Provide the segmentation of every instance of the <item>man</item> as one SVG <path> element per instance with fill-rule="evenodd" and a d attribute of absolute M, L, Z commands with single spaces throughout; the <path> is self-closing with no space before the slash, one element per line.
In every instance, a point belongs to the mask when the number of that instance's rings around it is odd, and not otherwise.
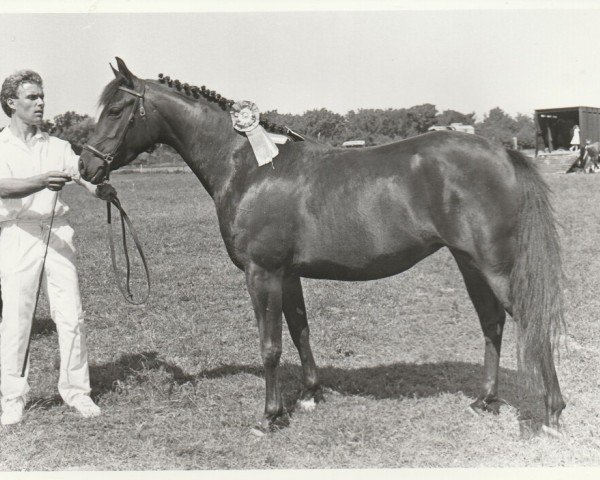
<path fill-rule="evenodd" d="M 21 422 L 29 386 L 27 380 L 29 364 L 21 377 L 28 341 L 47 238 L 49 242 L 44 271 L 44 285 L 59 338 L 60 364 L 58 390 L 66 404 L 74 408 L 85 418 L 100 415 L 100 409 L 90 398 L 89 370 L 82 309 L 76 268 L 72 229 L 65 216 L 69 209 L 58 194 L 66 183 L 73 180 L 104 200 L 115 193 L 111 186 L 98 188 L 79 178 L 77 171 L 77 158 L 68 143 L 40 131 L 44 110 L 44 97 L 42 79 L 37 73 L 23 69 L 6 78 L 0 93 L 0 103 L 4 111 L 10 118 L 10 125 L 0 132 L 0 281 L 2 287 L 3 307 L 0 328 L 0 387 L 2 412 L 0 423 L 9 425 Z M 53 232 L 48 232 L 54 206 Z"/>

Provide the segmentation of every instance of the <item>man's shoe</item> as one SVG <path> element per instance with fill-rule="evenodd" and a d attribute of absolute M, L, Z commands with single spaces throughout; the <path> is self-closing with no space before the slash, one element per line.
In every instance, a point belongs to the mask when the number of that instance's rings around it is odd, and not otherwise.
<path fill-rule="evenodd" d="M 85 418 L 90 418 L 99 416 L 101 414 L 101 410 L 93 401 L 88 395 L 80 394 L 75 396 L 70 405 L 74 408 Z"/>
<path fill-rule="evenodd" d="M 2 414 L 0 418 L 0 423 L 5 426 L 16 424 L 22 421 L 24 411 L 25 401 L 23 397 L 19 397 L 7 400 L 3 408 Z"/>

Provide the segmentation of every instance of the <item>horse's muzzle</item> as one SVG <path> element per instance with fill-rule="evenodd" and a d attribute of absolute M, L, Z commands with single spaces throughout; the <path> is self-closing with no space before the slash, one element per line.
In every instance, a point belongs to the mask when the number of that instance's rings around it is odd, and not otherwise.
<path fill-rule="evenodd" d="M 80 156 L 78 163 L 79 170 L 80 174 L 83 179 L 92 183 L 96 185 L 102 183 L 108 175 L 108 170 L 109 166 L 103 162 L 94 162 L 94 158 L 89 159 L 89 161 L 85 161 Z"/>

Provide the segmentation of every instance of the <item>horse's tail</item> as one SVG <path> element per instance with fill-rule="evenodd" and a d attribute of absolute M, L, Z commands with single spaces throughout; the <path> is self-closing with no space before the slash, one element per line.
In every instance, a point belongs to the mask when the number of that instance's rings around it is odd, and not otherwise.
<path fill-rule="evenodd" d="M 519 188 L 521 201 L 518 216 L 517 251 L 514 265 L 511 273 L 510 286 L 513 319 L 517 322 L 519 334 L 518 347 L 519 372 L 527 386 L 536 390 L 541 386 L 539 382 L 541 371 L 554 371 L 553 358 L 559 338 L 565 327 L 563 308 L 562 282 L 563 274 L 559 239 L 553 209 L 550 202 L 550 189 L 541 176 L 533 162 L 517 151 L 507 150 L 514 167 Z"/>

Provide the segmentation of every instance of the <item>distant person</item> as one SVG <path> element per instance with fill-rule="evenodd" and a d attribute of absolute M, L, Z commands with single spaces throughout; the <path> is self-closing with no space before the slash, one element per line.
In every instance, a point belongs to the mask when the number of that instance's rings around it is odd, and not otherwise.
<path fill-rule="evenodd" d="M 3 426 L 21 422 L 29 388 L 28 381 L 29 361 L 25 373 L 21 376 L 31 327 L 38 284 L 41 272 L 46 239 L 50 238 L 44 272 L 44 282 L 52 317 L 56 325 L 59 339 L 60 367 L 58 390 L 66 404 L 75 408 L 84 418 L 100 415 L 100 409 L 90 397 L 89 369 L 82 308 L 75 262 L 76 254 L 73 241 L 73 230 L 65 217 L 69 209 L 58 193 L 68 181 L 74 180 L 101 198 L 107 198 L 115 192 L 108 185 L 98 189 L 78 177 L 78 158 L 73 152 L 69 143 L 40 131 L 45 107 L 42 78 L 31 70 L 21 70 L 4 79 L 0 93 L 0 105 L 10 120 L 10 125 L 0 133 L 0 277 L 3 298 L 2 321 L 0 325 L 0 387 L 2 412 L 0 420 Z M 55 215 L 51 233 L 49 228 L 56 197 Z"/>
<path fill-rule="evenodd" d="M 573 126 L 573 135 L 572 135 L 570 151 L 575 152 L 579 150 L 580 148 L 580 129 L 578 125 Z"/>

